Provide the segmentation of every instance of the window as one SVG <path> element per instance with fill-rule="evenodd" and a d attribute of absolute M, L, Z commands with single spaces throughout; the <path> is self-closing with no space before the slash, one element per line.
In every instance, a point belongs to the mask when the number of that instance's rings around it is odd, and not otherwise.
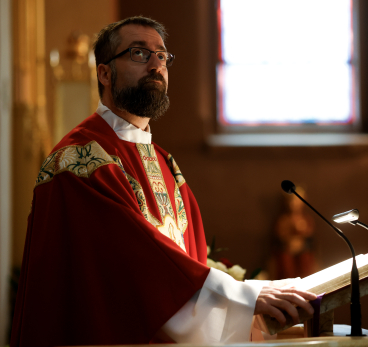
<path fill-rule="evenodd" d="M 219 0 L 218 21 L 220 29 L 219 60 L 217 75 L 218 91 L 218 120 L 221 125 L 228 128 L 242 126 L 242 129 L 271 127 L 275 128 L 287 126 L 295 129 L 335 127 L 349 129 L 357 123 L 356 96 L 356 61 L 353 40 L 353 0 Z"/>

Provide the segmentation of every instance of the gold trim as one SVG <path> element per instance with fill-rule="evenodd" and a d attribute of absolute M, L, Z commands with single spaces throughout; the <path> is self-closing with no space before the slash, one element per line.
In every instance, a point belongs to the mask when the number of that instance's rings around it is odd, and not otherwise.
<path fill-rule="evenodd" d="M 175 187 L 174 196 L 177 216 L 176 219 L 171 202 L 154 147 L 150 145 L 136 144 L 139 153 L 162 219 L 162 222 L 152 215 L 148 208 L 144 192 L 139 182 L 125 171 L 120 158 L 114 155 L 109 155 L 96 141 L 92 141 L 84 146 L 74 145 L 64 147 L 49 155 L 43 163 L 40 170 L 35 184 L 35 188 L 39 185 L 49 182 L 58 174 L 68 171 L 79 177 L 84 177 L 89 178 L 96 169 L 104 165 L 112 164 L 116 165 L 120 168 L 127 179 L 134 193 L 139 208 L 144 218 L 162 233 L 167 236 L 177 244 L 185 251 L 184 236 L 188 223 L 184 205 L 177 181 L 175 180 Z"/>
<path fill-rule="evenodd" d="M 63 172 L 68 171 L 79 177 L 89 177 L 98 168 L 104 165 L 113 164 L 118 165 L 104 150 L 96 141 L 92 141 L 84 146 L 73 145 L 64 147 L 49 155 L 45 160 L 42 165 L 35 183 L 35 188 L 39 185 L 49 182 L 54 178 L 54 176 Z"/>
<path fill-rule="evenodd" d="M 176 179 L 174 181 L 175 185 L 174 192 L 174 200 L 177 214 L 176 219 L 170 198 L 155 150 L 153 145 L 147 144 L 138 144 L 137 142 L 136 146 L 139 152 L 141 159 L 144 168 L 159 210 L 162 222 L 160 225 L 156 226 L 159 231 L 168 237 L 185 251 L 184 233 L 186 230 L 188 223 L 184 205 Z"/>
<path fill-rule="evenodd" d="M 139 182 L 131 176 L 130 175 L 126 173 L 126 176 L 133 190 L 137 200 L 138 205 L 140 209 L 146 220 L 150 222 L 154 227 L 161 225 L 161 222 L 156 218 L 152 215 L 147 206 L 145 195 L 141 186 Z"/>
<path fill-rule="evenodd" d="M 183 236 L 188 226 L 188 222 L 183 200 L 180 191 L 178 184 L 175 181 L 175 204 L 177 215 L 177 223 L 178 227 L 182 232 Z"/>
<path fill-rule="evenodd" d="M 168 165 L 172 173 L 179 188 L 186 182 L 176 162 L 171 154 L 168 154 L 167 158 L 168 160 Z"/>
<path fill-rule="evenodd" d="M 164 218 L 168 213 L 174 220 L 176 219 L 166 185 L 164 180 L 158 159 L 152 144 L 141 144 L 137 143 L 136 146 L 138 150 L 147 176 L 159 210 L 161 217 L 162 222 L 164 222 Z"/>

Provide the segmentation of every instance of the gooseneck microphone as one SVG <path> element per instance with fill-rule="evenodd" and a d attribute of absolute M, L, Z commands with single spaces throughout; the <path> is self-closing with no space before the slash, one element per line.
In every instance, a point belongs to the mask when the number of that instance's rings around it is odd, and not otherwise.
<path fill-rule="evenodd" d="M 353 261 L 351 275 L 351 304 L 350 308 L 351 312 L 351 334 L 348 336 L 365 336 L 362 334 L 361 321 L 360 291 L 359 288 L 359 273 L 357 268 L 354 249 L 348 238 L 344 235 L 342 231 L 333 225 L 315 209 L 296 192 L 296 187 L 292 182 L 288 180 L 284 180 L 281 184 L 282 189 L 289 194 L 293 194 L 299 198 L 303 202 L 326 222 L 347 244 L 352 254 Z"/>

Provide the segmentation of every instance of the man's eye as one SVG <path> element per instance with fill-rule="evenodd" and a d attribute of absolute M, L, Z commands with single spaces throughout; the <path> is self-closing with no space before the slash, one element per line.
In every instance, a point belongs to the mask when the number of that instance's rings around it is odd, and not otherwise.
<path fill-rule="evenodd" d="M 160 60 L 165 61 L 167 60 L 167 58 L 166 54 L 161 52 L 162 53 L 158 52 L 157 55 Z"/>
<path fill-rule="evenodd" d="M 139 57 L 143 56 L 143 51 L 141 50 L 134 50 L 133 53 L 135 56 L 141 56 Z"/>

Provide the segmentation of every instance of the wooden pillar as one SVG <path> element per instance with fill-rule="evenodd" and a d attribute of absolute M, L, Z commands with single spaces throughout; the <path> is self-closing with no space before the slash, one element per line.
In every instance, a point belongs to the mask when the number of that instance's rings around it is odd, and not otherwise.
<path fill-rule="evenodd" d="M 27 224 L 27 218 L 30 208 L 34 182 L 42 161 L 51 149 L 51 140 L 46 117 L 45 76 L 45 31 L 44 0 L 13 0 L 13 64 L 14 78 L 13 129 L 13 196 L 14 201 L 13 218 L 13 265 L 17 266 L 21 264 Z"/>

